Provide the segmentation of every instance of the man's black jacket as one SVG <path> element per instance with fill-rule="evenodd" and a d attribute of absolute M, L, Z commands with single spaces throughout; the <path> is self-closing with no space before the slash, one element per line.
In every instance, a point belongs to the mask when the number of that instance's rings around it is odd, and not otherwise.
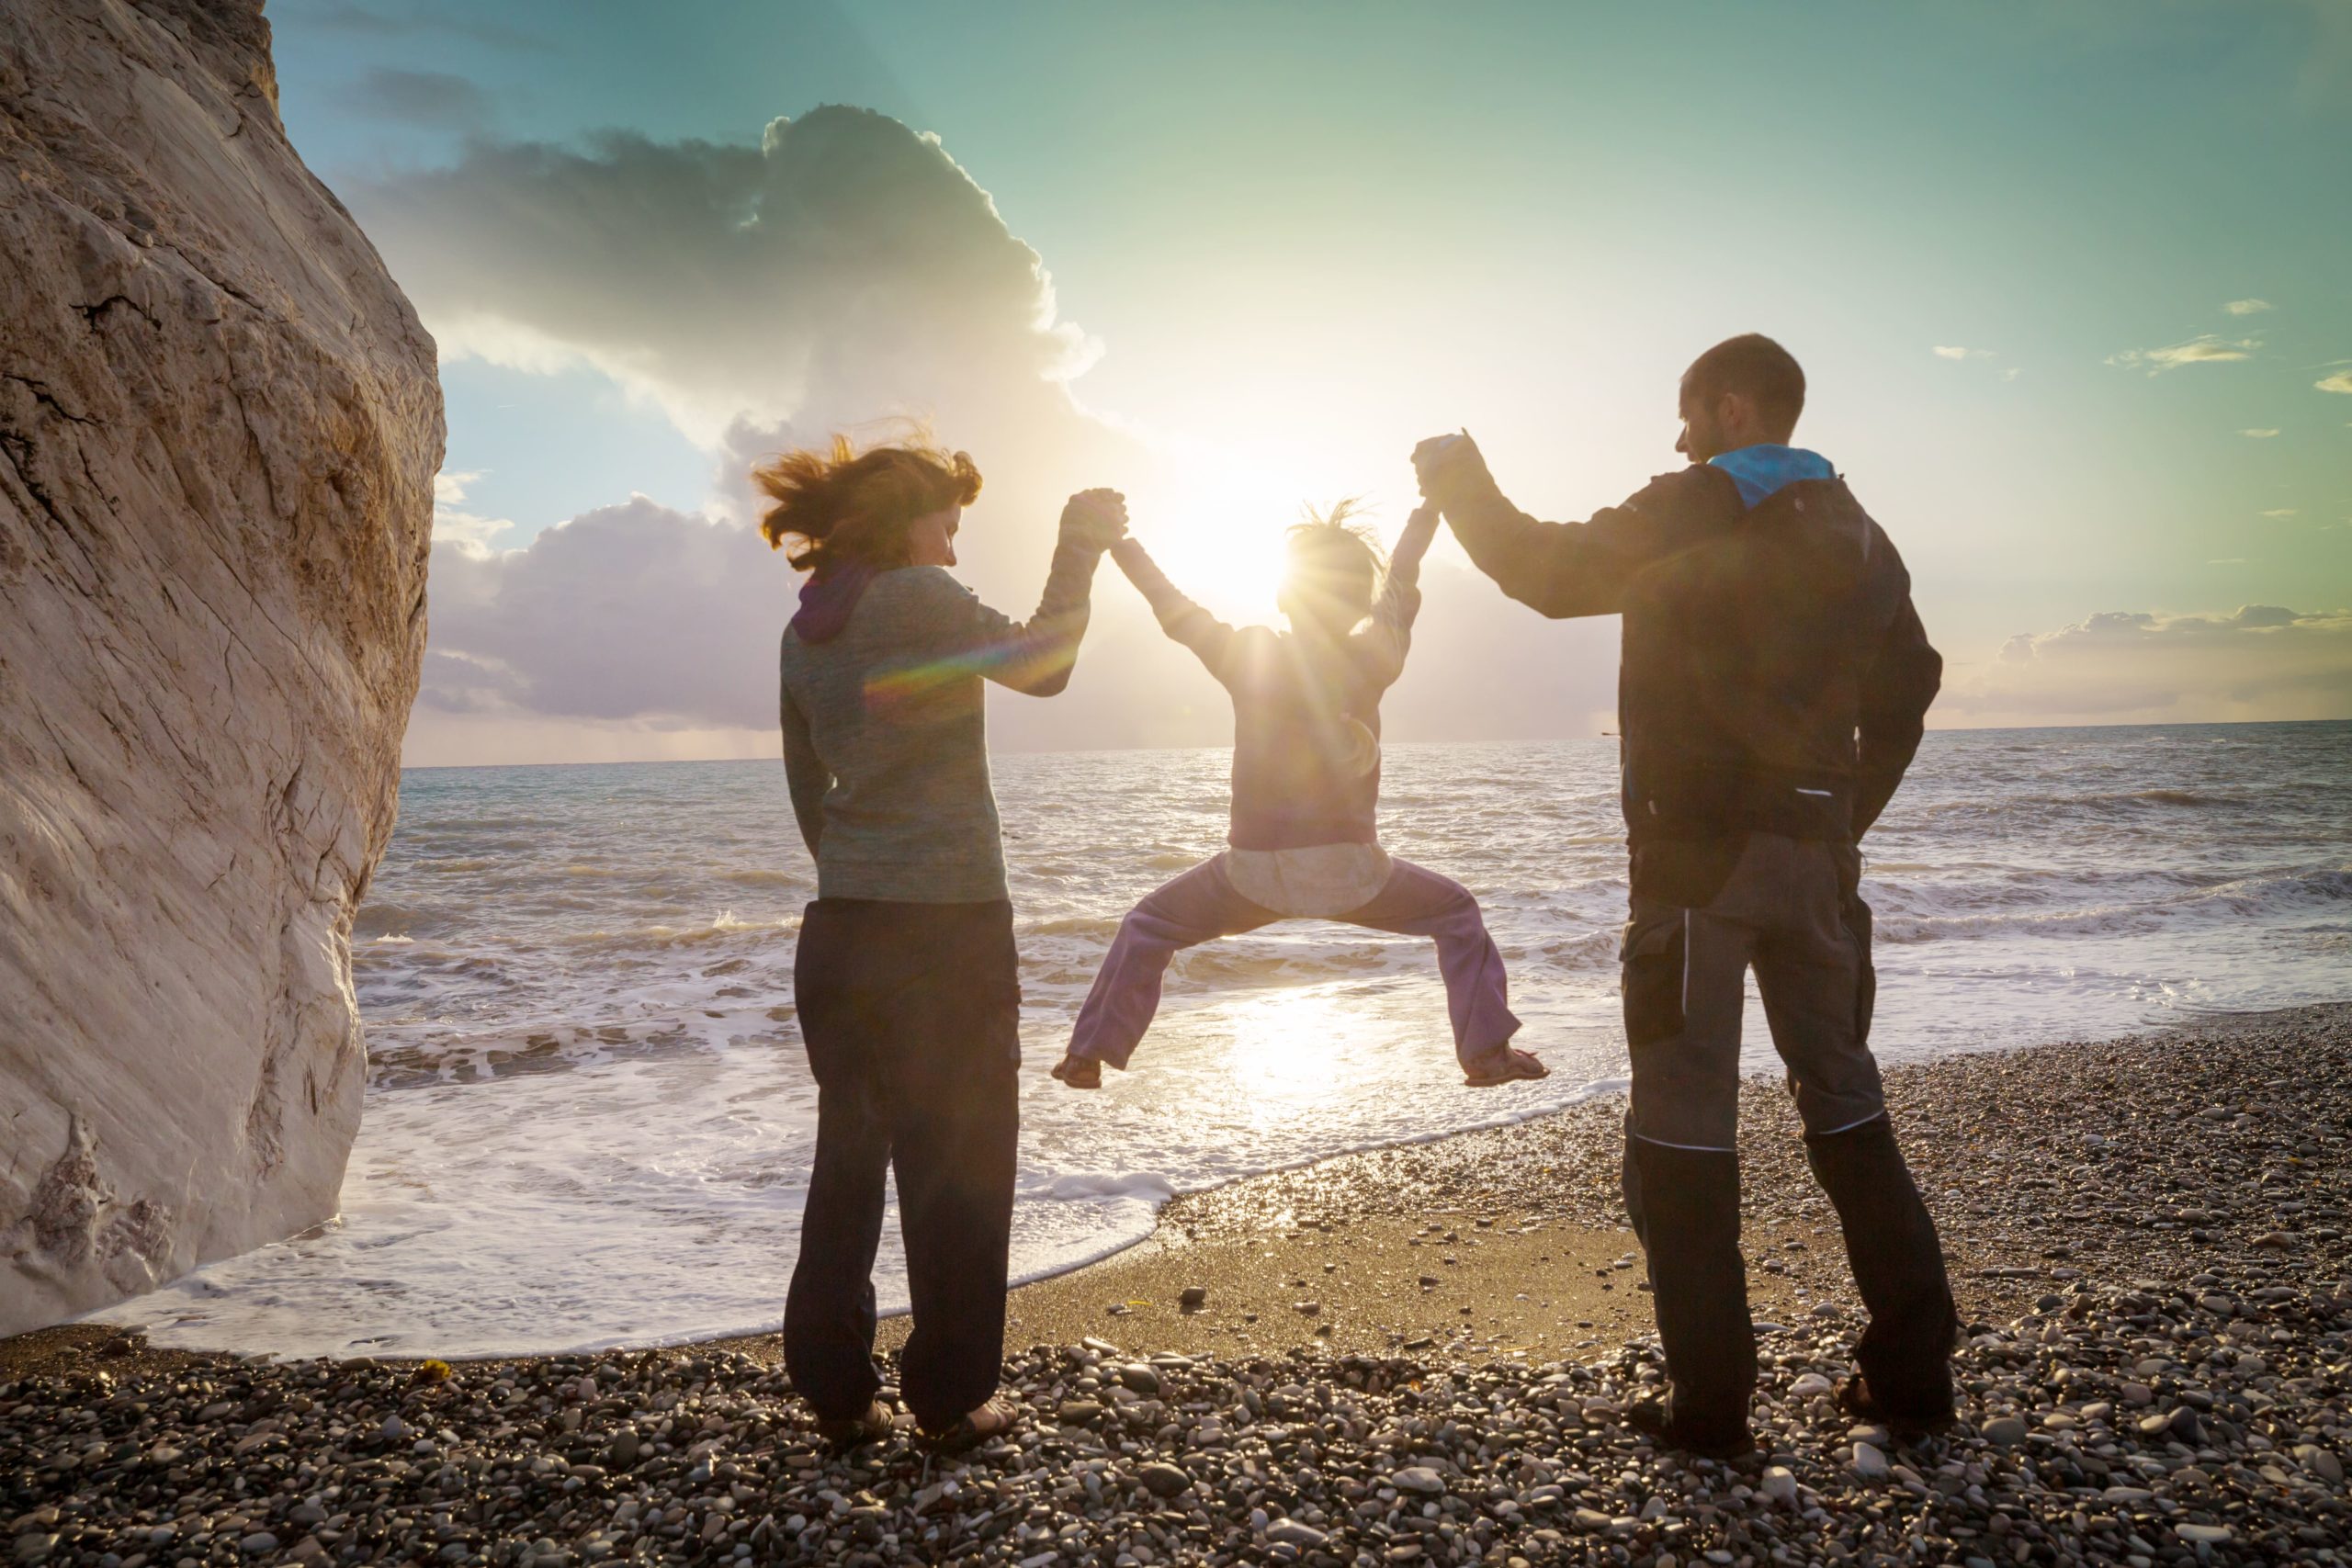
<path fill-rule="evenodd" d="M 1793 480 L 1749 509 L 1728 472 L 1702 464 L 1657 478 L 1624 503 L 1579 525 L 1544 524 L 1512 507 L 1480 462 L 1459 462 L 1432 477 L 1433 495 L 1474 562 L 1512 597 L 1554 619 L 1615 613 L 1623 615 L 1619 712 L 1623 740 L 1623 796 L 1632 843 L 1745 837 L 1751 829 L 1843 841 L 1858 840 L 1883 811 L 1915 753 L 1942 670 L 1910 600 L 1908 574 L 1893 545 L 1840 479 Z"/>

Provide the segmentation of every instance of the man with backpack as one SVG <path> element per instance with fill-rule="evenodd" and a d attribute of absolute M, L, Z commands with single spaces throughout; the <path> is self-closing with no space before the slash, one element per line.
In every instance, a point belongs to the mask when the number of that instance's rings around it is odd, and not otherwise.
<path fill-rule="evenodd" d="M 1680 383 L 1682 468 L 1581 525 L 1536 522 L 1506 501 L 1468 435 L 1433 437 L 1413 454 L 1424 495 L 1442 512 L 1475 564 L 1510 595 L 1552 619 L 1617 613 L 1623 617 L 1619 705 L 1632 902 L 1621 958 L 1632 1077 L 1623 1186 L 1634 1225 L 1645 1247 L 1671 1394 L 1628 1416 L 1667 1445 L 1720 1458 L 1747 1451 L 1756 1359 L 1739 1236 L 1736 1140 L 1744 976 L 1752 968 L 1803 1122 L 1810 1166 L 1838 1212 L 1850 1265 L 1870 1319 L 1841 1400 L 1854 1415 L 1911 1431 L 1950 1421 L 1955 1311 L 1935 1227 L 1897 1147 L 1868 1039 L 1875 983 L 1858 844 L 1894 792 L 1917 747 L 1942 665 L 1921 628 L 1900 556 L 1825 457 L 1789 445 L 1805 395 L 1802 368 L 1778 343 L 1754 333 L 1720 343 L 1694 361 Z"/>

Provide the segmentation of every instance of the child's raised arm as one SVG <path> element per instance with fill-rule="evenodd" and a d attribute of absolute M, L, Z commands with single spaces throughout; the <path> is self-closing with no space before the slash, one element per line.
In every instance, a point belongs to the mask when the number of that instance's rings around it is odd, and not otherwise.
<path fill-rule="evenodd" d="M 1210 671 L 1222 680 L 1222 669 L 1235 630 L 1183 594 L 1168 579 L 1137 539 L 1129 535 L 1112 547 L 1109 553 L 1134 586 L 1143 594 L 1166 635 L 1192 649 Z"/>
<path fill-rule="evenodd" d="M 1368 623 L 1355 638 L 1372 670 L 1385 686 L 1400 677 L 1410 645 L 1410 630 L 1421 603 L 1417 580 L 1421 560 L 1433 537 L 1442 515 L 1436 507 L 1425 503 L 1411 513 L 1392 553 L 1382 592 Z"/>

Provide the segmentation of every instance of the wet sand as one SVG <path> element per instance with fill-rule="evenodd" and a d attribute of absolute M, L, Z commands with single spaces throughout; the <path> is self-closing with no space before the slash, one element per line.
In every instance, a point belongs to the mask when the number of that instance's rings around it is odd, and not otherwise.
<path fill-rule="evenodd" d="M 1643 1271 L 1618 1192 L 1623 1102 L 1613 1097 L 1526 1123 L 1332 1160 L 1175 1201 L 1151 1241 L 1089 1269 L 1016 1290 L 1009 1343 L 1066 1343 L 1087 1335 L 1204 1354 L 1261 1353 L 1313 1346 L 1354 1352 L 1576 1354 L 1652 1331 Z M 2159 1262 L 2245 1249 L 2324 1278 L 2352 1270 L 2344 1192 L 2347 1126 L 2315 1101 L 2347 1092 L 2341 1074 L 2352 1006 L 2233 1018 L 2124 1042 L 2059 1044 L 1896 1067 L 1886 1075 L 1890 1107 L 1907 1157 L 1939 1222 L 1963 1315 L 1997 1318 L 2086 1276 L 2122 1278 Z M 1757 1316 L 1769 1320 L 1858 1313 L 1835 1218 L 1805 1168 L 1794 1111 L 1777 1082 L 1758 1078 L 1744 1086 L 1741 1124 L 1744 1238 Z M 1204 1308 L 1184 1311 L 1182 1291 L 1206 1285 Z"/>

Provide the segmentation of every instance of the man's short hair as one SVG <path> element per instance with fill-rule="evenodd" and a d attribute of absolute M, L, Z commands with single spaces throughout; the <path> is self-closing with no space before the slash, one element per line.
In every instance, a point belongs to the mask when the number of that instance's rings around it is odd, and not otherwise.
<path fill-rule="evenodd" d="M 1747 333 L 1723 341 L 1702 354 L 1686 371 L 1685 382 L 1692 390 L 1709 400 L 1729 391 L 1747 395 L 1765 420 L 1785 432 L 1792 430 L 1802 412 L 1805 394 L 1805 378 L 1795 358 L 1777 342 L 1760 333 Z"/>

